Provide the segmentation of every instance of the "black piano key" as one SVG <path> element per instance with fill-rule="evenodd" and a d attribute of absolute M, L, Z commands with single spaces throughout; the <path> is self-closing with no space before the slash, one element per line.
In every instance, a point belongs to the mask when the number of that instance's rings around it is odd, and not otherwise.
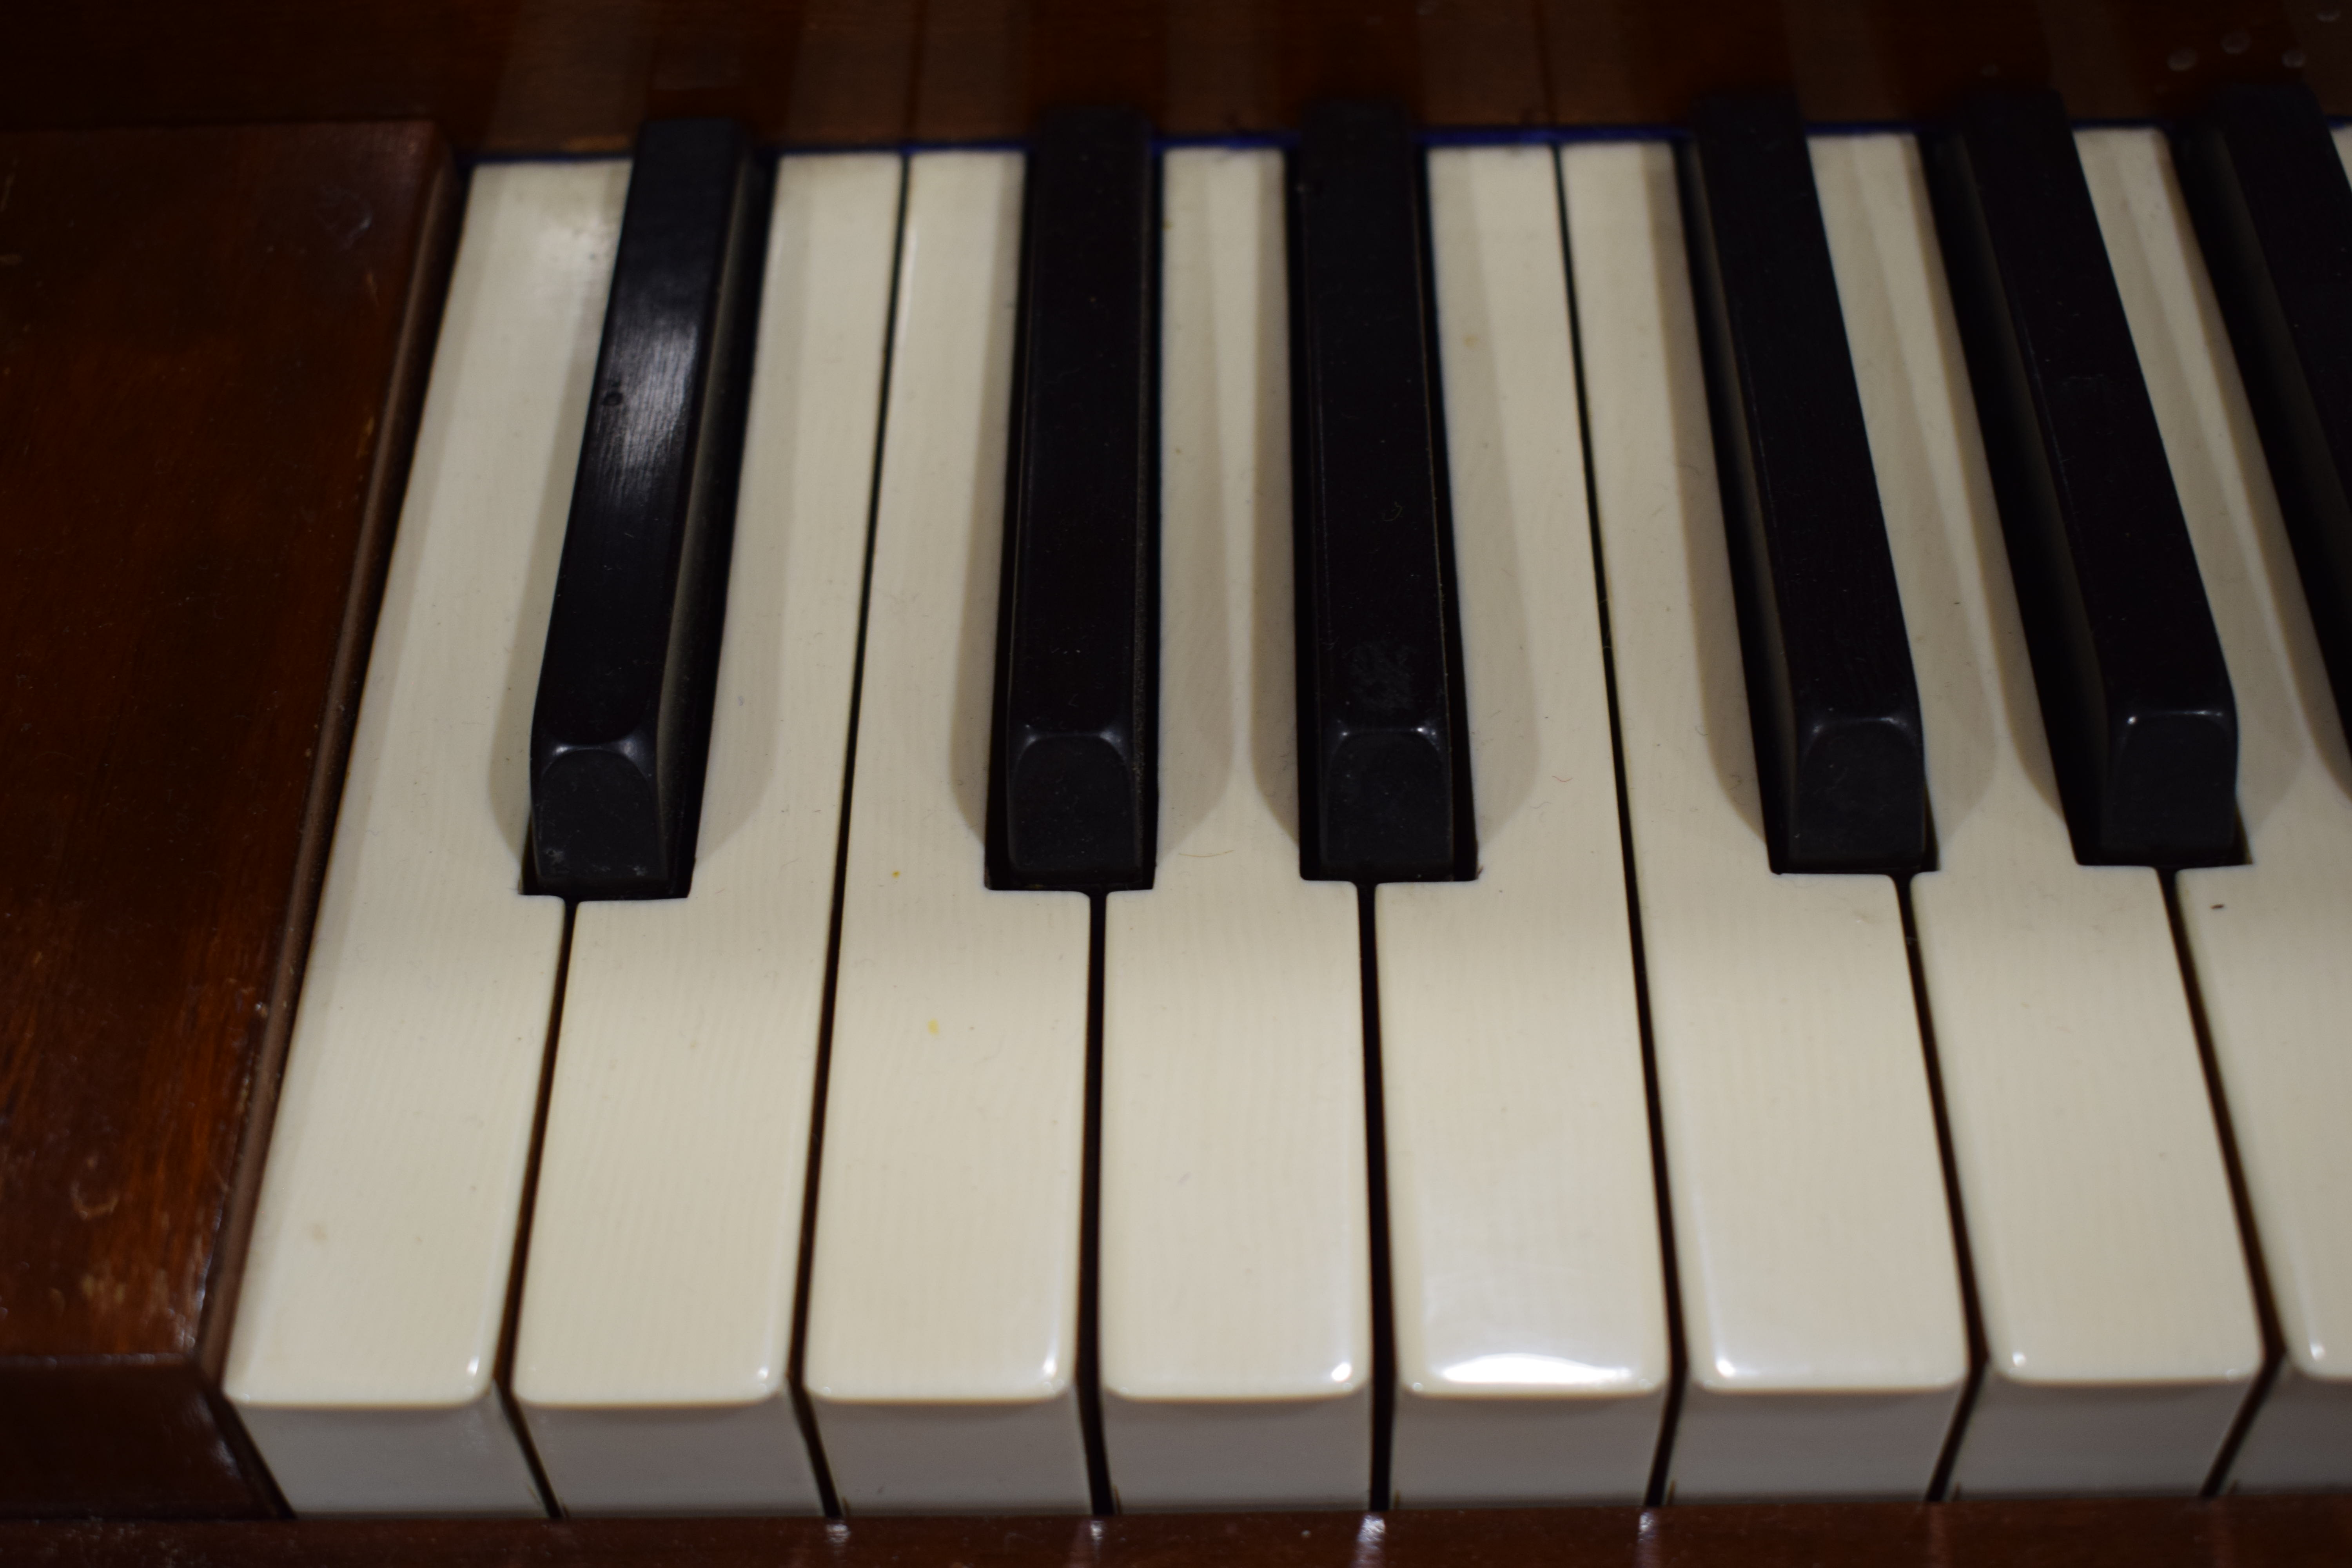
<path fill-rule="evenodd" d="M 1928 143 L 1929 181 L 2051 750 L 2078 859 L 2181 867 L 2226 861 L 2234 854 L 2237 725 L 2232 689 L 2064 107 L 2055 91 L 1990 91 L 1973 100 Z"/>
<path fill-rule="evenodd" d="M 1122 109 L 1072 109 L 1044 116 L 1033 139 L 1025 179 L 1023 294 L 1012 439 L 990 822 L 992 886 L 1041 888 L 1141 888 L 1152 882 L 1157 826 L 1156 707 L 1158 637 L 1157 278 L 1159 206 L 1150 124 Z"/>
<path fill-rule="evenodd" d="M 766 199 L 741 129 L 725 121 L 650 122 L 636 147 L 543 658 L 531 732 L 532 862 L 538 890 L 577 899 L 682 897 L 690 881 L 731 535 Z"/>
<path fill-rule="evenodd" d="M 1682 182 L 1770 859 L 1777 871 L 1916 871 L 1927 858 L 1927 789 L 1922 723 L 1901 604 L 1801 118 L 1790 94 L 1712 95 L 1697 103 L 1681 160 Z"/>
<path fill-rule="evenodd" d="M 1290 167 L 1295 482 L 1297 500 L 1302 870 L 1309 877 L 1370 881 L 1449 879 L 1472 873 L 1465 737 L 1461 729 L 1458 637 L 1449 619 L 1450 538 L 1429 309 L 1419 154 L 1403 114 L 1387 105 L 1336 103 L 1309 110 Z"/>
<path fill-rule="evenodd" d="M 2352 731 L 2352 189 L 2318 102 L 2304 86 L 2233 84 L 2217 89 L 2207 110 L 2176 137 L 2177 165 L 2242 369 L 2340 714 Z"/>

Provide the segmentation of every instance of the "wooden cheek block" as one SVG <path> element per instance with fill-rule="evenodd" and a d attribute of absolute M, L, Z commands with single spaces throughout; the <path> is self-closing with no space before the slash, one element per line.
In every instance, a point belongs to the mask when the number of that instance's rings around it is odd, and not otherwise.
<path fill-rule="evenodd" d="M 273 1511 L 274 1493 L 216 1389 L 244 1247 L 434 322 L 457 186 L 435 129 L 404 123 L 0 135 L 0 1515 L 236 1516 Z"/>

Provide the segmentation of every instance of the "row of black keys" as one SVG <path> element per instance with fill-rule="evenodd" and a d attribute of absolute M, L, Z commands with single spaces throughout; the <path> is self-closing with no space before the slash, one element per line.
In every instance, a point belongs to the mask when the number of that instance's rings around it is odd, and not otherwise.
<path fill-rule="evenodd" d="M 2234 858 L 2237 722 L 2230 681 L 2069 123 L 2055 92 L 1986 93 L 1926 135 L 1927 168 L 2052 752 L 2080 859 L 2188 867 Z M 739 127 L 671 121 L 644 130 L 633 172 L 531 731 L 532 868 L 539 889 L 580 899 L 682 896 L 690 879 L 741 444 L 766 198 Z M 1801 119 L 1786 94 L 1703 100 L 1679 163 L 1769 850 L 1779 871 L 1913 871 L 1931 857 L 1922 724 L 1906 631 Z M 1475 875 L 1467 744 L 1420 156 L 1405 118 L 1383 105 L 1327 104 L 1307 113 L 1288 169 L 1303 875 L 1364 882 Z M 987 835 L 992 887 L 1148 888 L 1155 858 L 1158 654 L 1157 169 L 1149 124 L 1123 109 L 1050 113 L 1029 149 Z M 2178 163 L 2231 329 L 2336 692 L 2352 693 L 2352 195 L 2316 101 L 2300 87 L 2230 87 L 2177 135 Z"/>

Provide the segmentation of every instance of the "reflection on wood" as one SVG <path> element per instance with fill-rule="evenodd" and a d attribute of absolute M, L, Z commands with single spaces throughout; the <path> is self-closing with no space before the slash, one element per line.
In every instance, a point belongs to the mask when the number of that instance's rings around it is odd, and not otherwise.
<path fill-rule="evenodd" d="M 238 1514 L 267 1507 L 206 1388 L 217 1379 L 260 1152 L 301 967 L 392 510 L 397 507 L 422 358 L 436 308 L 447 155 L 428 125 L 0 137 L 0 731 L 10 742 L 0 789 L 0 1513 Z"/>
<path fill-rule="evenodd" d="M 646 0 L 365 0 L 327 8 L 291 0 L 232 0 L 199 8 L 128 0 L 102 14 L 70 6 L 24 8 L 0 66 L 0 129 L 425 116 L 460 146 L 506 152 L 620 151 L 646 117 L 708 114 L 744 119 L 763 142 L 843 145 L 1017 137 L 1044 107 L 1111 101 L 1145 110 L 1166 133 L 1200 135 L 1289 129 L 1307 102 L 1336 97 L 1393 99 L 1433 126 L 1648 126 L 1678 121 L 1697 92 L 1790 84 L 1814 122 L 1911 121 L 1939 111 L 1960 88 L 1990 79 L 2060 87 L 2077 119 L 2130 118 L 2177 112 L 2215 81 L 2306 75 L 2331 113 L 2352 111 L 2352 22 L 2317 0 L 1985 0 L 1963 6 L 1874 0 L 709 0 L 688 6 Z"/>

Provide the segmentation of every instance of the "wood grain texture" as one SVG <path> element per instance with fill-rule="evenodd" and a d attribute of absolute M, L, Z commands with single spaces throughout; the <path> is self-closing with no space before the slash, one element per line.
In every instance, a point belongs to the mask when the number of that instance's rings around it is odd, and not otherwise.
<path fill-rule="evenodd" d="M 115 0 L 102 5 L 19 7 L 0 61 L 0 129 L 427 116 L 462 147 L 503 151 L 621 150 L 646 117 L 718 113 L 747 120 L 764 141 L 835 145 L 1023 135 L 1041 107 L 1118 100 L 1147 111 L 1164 131 L 1189 135 L 1292 127 L 1303 104 L 1333 95 L 1395 98 L 1427 123 L 1449 126 L 1658 124 L 1680 120 L 1697 91 L 1790 83 L 1817 122 L 1918 119 L 1987 78 L 2060 86 L 2079 119 L 2172 113 L 2215 80 L 2305 73 L 2333 114 L 2352 110 L 2352 23 L 2320 0 L 1987 0 L 1959 7 L 1886 0 L 1693 0 L 1664 7 L 1633 0 L 362 0 L 325 7 L 292 0 L 232 0 L 194 8 L 155 0 Z"/>
<path fill-rule="evenodd" d="M 877 1567 L 954 1563 L 968 1568 L 1187 1568 L 1205 1563 L 1264 1568 L 1519 1568 L 1549 1563 L 1593 1568 L 2333 1568 L 2352 1556 L 2352 1496 L 2256 1500 L 1743 1506 L 1240 1515 L 1133 1515 L 1097 1521 L 1005 1518 L 890 1519 L 844 1523 L 819 1520 L 646 1520 L 557 1522 L 406 1521 L 226 1524 L 0 1524 L 0 1560 L 45 1568 L 103 1568 L 169 1561 L 180 1568 L 318 1568 L 427 1560 L 449 1568 L 563 1564 L 587 1568 Z"/>
<path fill-rule="evenodd" d="M 10 743 L 0 787 L 0 1514 L 110 1510 L 167 1515 L 254 1513 L 268 1504 L 212 1394 L 259 1153 L 246 1131 L 268 1107 L 300 968 L 391 506 L 397 502 L 451 187 L 445 145 L 429 125 L 0 136 L 0 731 Z"/>

